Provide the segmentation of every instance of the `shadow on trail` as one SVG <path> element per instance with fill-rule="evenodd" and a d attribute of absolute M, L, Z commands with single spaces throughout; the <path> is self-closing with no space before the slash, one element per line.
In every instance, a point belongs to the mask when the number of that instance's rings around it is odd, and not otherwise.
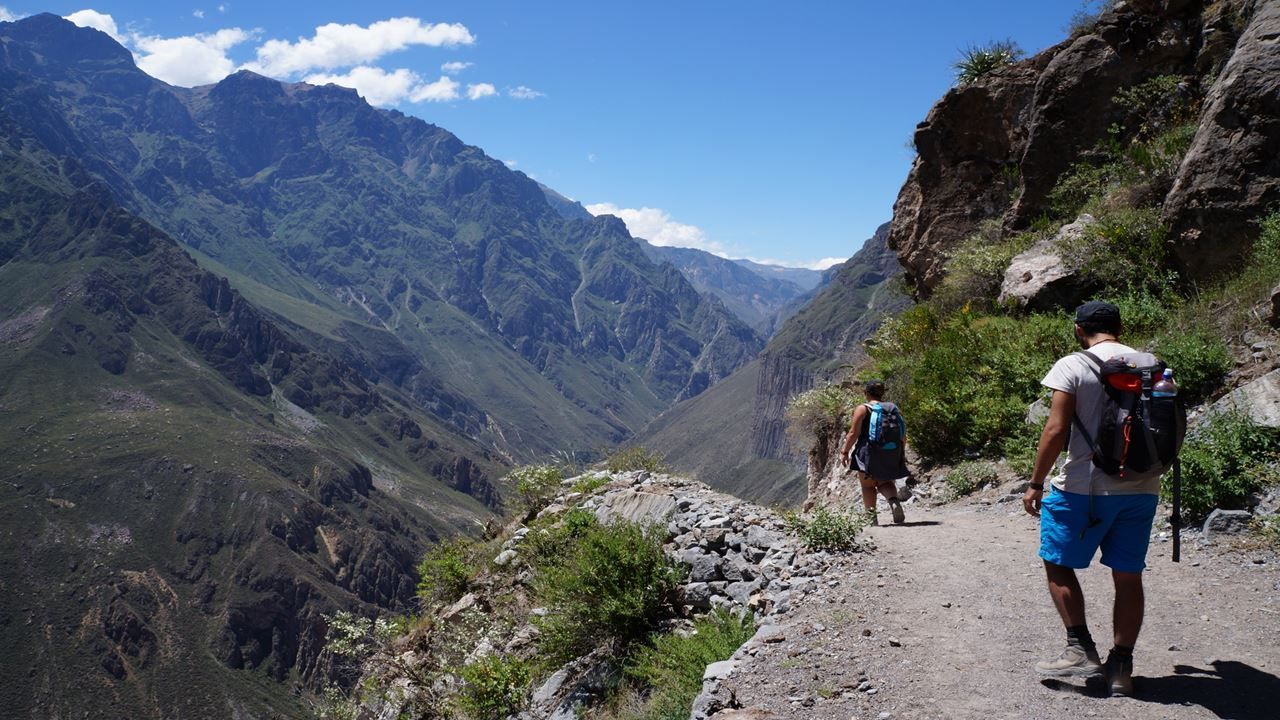
<path fill-rule="evenodd" d="M 933 526 L 942 525 L 941 521 L 928 520 L 926 521 L 909 521 L 901 523 L 897 523 L 891 524 L 887 523 L 877 526 L 881 528 L 906 527 L 912 527 Z"/>
<path fill-rule="evenodd" d="M 1235 720 L 1273 720 L 1277 717 L 1275 704 L 1280 695 L 1280 678 L 1246 664 L 1235 661 L 1216 661 L 1211 670 L 1184 665 L 1175 666 L 1174 674 L 1162 677 L 1135 677 L 1134 701 L 1170 705 L 1193 705 L 1202 707 L 1219 717 Z M 1044 679 L 1040 682 L 1049 689 L 1100 698 L 1108 695 L 1105 684 L 1091 680 L 1084 687 L 1055 679 Z"/>
<path fill-rule="evenodd" d="M 1055 678 L 1045 678 L 1040 681 L 1046 688 L 1061 692 L 1067 692 L 1094 698 L 1103 698 L 1108 697 L 1109 693 L 1105 683 L 1100 678 L 1087 680 L 1085 686 L 1077 685 Z"/>
<path fill-rule="evenodd" d="M 1276 703 L 1280 696 L 1280 678 L 1241 662 L 1233 661 L 1214 661 L 1212 671 L 1186 665 L 1175 665 L 1174 674 L 1156 678 L 1135 678 L 1136 700 L 1147 702 L 1175 705 L 1194 704 L 1205 708 L 1219 717 L 1237 720 L 1273 719 L 1277 717 Z"/>

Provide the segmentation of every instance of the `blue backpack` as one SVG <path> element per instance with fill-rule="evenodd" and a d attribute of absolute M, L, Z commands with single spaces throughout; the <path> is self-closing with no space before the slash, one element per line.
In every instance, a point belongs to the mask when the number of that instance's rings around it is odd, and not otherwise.
<path fill-rule="evenodd" d="M 905 439 L 905 424 L 898 408 L 893 403 L 879 402 L 874 404 L 870 403 L 865 404 L 869 411 L 868 428 L 868 438 L 870 450 L 890 451 L 896 455 L 899 451 Z"/>

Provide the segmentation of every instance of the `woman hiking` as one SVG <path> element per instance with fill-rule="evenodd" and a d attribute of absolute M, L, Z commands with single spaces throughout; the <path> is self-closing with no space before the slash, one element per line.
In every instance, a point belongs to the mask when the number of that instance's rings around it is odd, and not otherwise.
<path fill-rule="evenodd" d="M 905 514 L 897 493 L 896 480 L 909 474 L 905 462 L 905 426 L 898 408 L 892 403 L 884 402 L 885 384 L 878 380 L 868 380 L 864 386 L 865 402 L 855 408 L 840 456 L 841 466 L 857 470 L 864 509 L 871 518 L 873 524 L 877 524 L 876 490 L 888 500 L 895 525 L 905 522 Z"/>

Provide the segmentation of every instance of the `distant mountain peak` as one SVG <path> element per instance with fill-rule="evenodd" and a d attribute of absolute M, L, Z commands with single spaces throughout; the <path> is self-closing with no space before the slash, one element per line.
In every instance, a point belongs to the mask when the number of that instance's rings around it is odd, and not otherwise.
<path fill-rule="evenodd" d="M 5 34 L 38 49 L 39 53 L 49 59 L 64 63 L 79 63 L 83 61 L 125 63 L 131 67 L 135 66 L 132 54 L 118 42 L 102 31 L 92 28 L 80 26 L 55 14 L 45 12 L 33 15 L 0 25 L 8 25 Z"/>

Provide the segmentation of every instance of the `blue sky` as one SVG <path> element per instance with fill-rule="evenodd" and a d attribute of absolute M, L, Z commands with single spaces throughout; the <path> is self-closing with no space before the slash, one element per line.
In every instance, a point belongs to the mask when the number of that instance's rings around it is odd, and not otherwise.
<path fill-rule="evenodd" d="M 104 0 L 69 5 L 29 6 L 8 0 L 0 18 L 49 11 L 113 32 L 133 50 L 143 68 L 174 84 L 203 84 L 244 65 L 283 79 L 329 81 L 353 85 L 371 100 L 432 122 L 594 210 L 620 213 L 635 234 L 730 255 L 802 265 L 847 258 L 886 219 L 913 157 L 906 145 L 916 124 L 952 83 L 951 63 L 964 46 L 1010 37 L 1031 53 L 1064 39 L 1064 27 L 1082 0 L 918 0 L 914 2 L 716 0 L 553 2 L 522 0 L 312 2 L 308 3 Z"/>

